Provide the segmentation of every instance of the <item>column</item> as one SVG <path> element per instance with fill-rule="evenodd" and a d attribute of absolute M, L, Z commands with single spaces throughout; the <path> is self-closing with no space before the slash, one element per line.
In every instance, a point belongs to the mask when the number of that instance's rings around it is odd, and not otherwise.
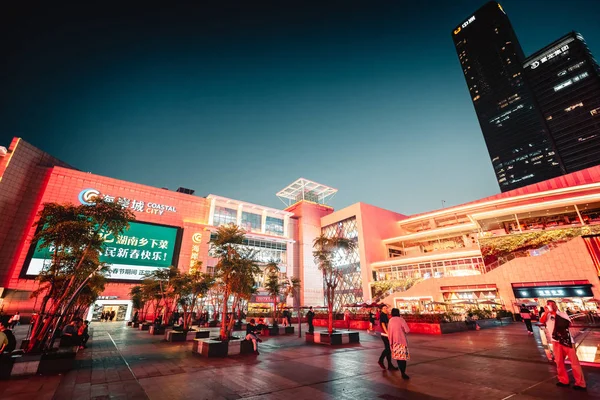
<path fill-rule="evenodd" d="M 266 232 L 266 225 L 267 211 L 263 209 L 262 214 L 261 229 L 261 233 L 265 234 Z"/>
<path fill-rule="evenodd" d="M 214 216 L 216 200 L 215 198 L 211 198 L 209 214 L 208 223 L 208 225 L 214 225 Z"/>
<path fill-rule="evenodd" d="M 240 203 L 238 206 L 237 213 L 237 220 L 236 224 L 241 227 L 242 220 L 243 204 Z"/>

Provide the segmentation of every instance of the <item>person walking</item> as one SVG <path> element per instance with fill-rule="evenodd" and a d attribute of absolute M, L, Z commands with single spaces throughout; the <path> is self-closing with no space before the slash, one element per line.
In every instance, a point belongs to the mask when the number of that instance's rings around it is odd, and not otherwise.
<path fill-rule="evenodd" d="M 406 380 L 411 379 L 406 373 L 407 360 L 410 360 L 410 357 L 406 335 L 410 330 L 405 320 L 400 315 L 399 309 L 393 307 L 391 314 L 391 319 L 389 320 L 388 331 L 388 337 L 390 344 L 393 359 L 397 360 L 398 367 L 402 373 L 402 378 Z"/>
<path fill-rule="evenodd" d="M 351 313 L 350 312 L 347 308 L 344 313 L 344 320 L 346 327 L 347 330 L 351 330 L 350 329 Z"/>
<path fill-rule="evenodd" d="M 555 384 L 560 387 L 569 387 L 569 377 L 565 365 L 565 358 L 568 357 L 570 361 L 573 375 L 575 382 L 573 389 L 583 391 L 587 390 L 584 376 L 573 343 L 569 330 L 569 327 L 571 322 L 569 317 L 566 313 L 559 311 L 556 303 L 552 299 L 547 301 L 546 311 L 541 318 L 540 323 L 546 324 L 546 330 L 551 339 L 555 361 L 557 368 L 558 382 Z"/>
<path fill-rule="evenodd" d="M 289 320 L 289 311 L 286 309 L 285 308 L 282 314 L 283 326 L 286 327 L 290 325 Z"/>
<path fill-rule="evenodd" d="M 382 305 L 381 309 L 378 328 L 381 335 L 382 340 L 384 344 L 384 349 L 381 354 L 378 361 L 379 366 L 383 369 L 385 369 L 385 366 L 383 362 L 384 359 L 387 359 L 388 365 L 388 370 L 398 370 L 398 368 L 393 366 L 391 358 L 391 351 L 390 344 L 388 336 L 388 325 L 389 321 L 388 314 L 388 305 Z"/>
<path fill-rule="evenodd" d="M 533 335 L 533 330 L 531 322 L 531 314 L 529 310 L 524 303 L 523 305 L 522 303 L 520 310 L 520 315 L 526 326 L 529 335 Z"/>
<path fill-rule="evenodd" d="M 110 321 L 112 322 L 115 317 L 116 314 L 114 310 L 113 309 L 110 313 Z"/>
<path fill-rule="evenodd" d="M 369 309 L 369 330 L 373 330 L 375 323 L 375 316 L 372 309 Z"/>
<path fill-rule="evenodd" d="M 307 313 L 308 331 L 310 334 L 314 333 L 314 328 L 313 321 L 315 314 L 313 311 L 313 307 L 311 306 L 310 305 L 309 310 Z"/>

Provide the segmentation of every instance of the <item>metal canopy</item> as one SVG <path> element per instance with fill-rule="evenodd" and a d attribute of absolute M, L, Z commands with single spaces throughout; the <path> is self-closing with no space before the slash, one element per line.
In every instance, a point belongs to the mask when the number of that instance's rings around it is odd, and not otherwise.
<path fill-rule="evenodd" d="M 283 189 L 276 194 L 279 199 L 288 207 L 297 202 L 305 200 L 321 204 L 325 204 L 336 194 L 338 190 L 303 178 L 300 178 Z"/>

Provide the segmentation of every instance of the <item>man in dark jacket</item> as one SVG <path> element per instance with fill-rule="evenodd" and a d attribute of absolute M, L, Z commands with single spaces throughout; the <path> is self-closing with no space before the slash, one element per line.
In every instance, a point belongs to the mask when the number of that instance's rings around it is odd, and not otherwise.
<path fill-rule="evenodd" d="M 313 320 L 315 315 L 313 311 L 312 306 L 311 307 L 310 305 L 309 310 L 307 313 L 307 317 L 308 327 L 309 327 L 308 332 L 312 334 L 314 331 Z"/>
<path fill-rule="evenodd" d="M 520 315 L 526 326 L 529 335 L 533 335 L 533 330 L 531 322 L 531 314 L 529 310 L 524 303 L 523 305 L 522 303 L 520 310 Z"/>
<path fill-rule="evenodd" d="M 258 335 L 259 327 L 255 324 L 255 320 L 251 319 L 247 325 L 246 336 L 246 340 L 251 340 L 253 343 L 254 353 L 259 356 L 259 353 L 257 347 L 257 343 L 263 341 L 256 335 Z"/>

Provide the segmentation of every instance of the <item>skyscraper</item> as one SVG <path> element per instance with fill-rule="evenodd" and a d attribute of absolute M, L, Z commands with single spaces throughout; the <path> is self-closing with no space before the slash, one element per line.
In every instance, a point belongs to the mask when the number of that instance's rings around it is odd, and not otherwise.
<path fill-rule="evenodd" d="M 524 54 L 509 19 L 499 3 L 489 2 L 458 25 L 452 32 L 452 36 L 470 94 L 484 137 L 499 186 L 503 192 L 558 176 L 564 172 L 541 113 L 537 107 L 532 91 L 525 82 L 523 71 Z"/>
<path fill-rule="evenodd" d="M 523 65 L 526 78 L 534 93 L 565 169 L 569 173 L 600 164 L 600 69 L 581 35 L 576 32 L 571 32 L 528 57 Z"/>

